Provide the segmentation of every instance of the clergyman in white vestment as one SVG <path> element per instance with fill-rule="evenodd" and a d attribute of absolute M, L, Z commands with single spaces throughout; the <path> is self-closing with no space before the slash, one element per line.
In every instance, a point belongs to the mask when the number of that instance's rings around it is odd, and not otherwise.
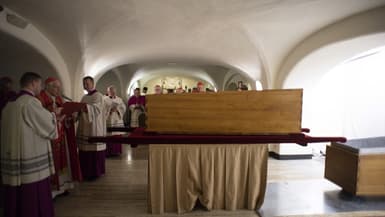
<path fill-rule="evenodd" d="M 107 88 L 107 92 L 108 94 L 105 98 L 105 108 L 106 121 L 107 127 L 124 127 L 123 115 L 125 114 L 126 108 L 125 104 L 121 98 L 116 95 L 116 88 L 113 86 L 111 86 Z M 106 155 L 109 156 L 120 155 L 122 152 L 122 144 L 120 143 L 107 143 L 106 151 Z M 112 135 L 119 136 L 120 132 L 112 132 L 107 134 Z"/>
<path fill-rule="evenodd" d="M 54 212 L 49 178 L 54 172 L 54 164 L 51 149 L 51 140 L 57 138 L 58 134 L 55 114 L 44 109 L 41 103 L 35 96 L 39 94 L 41 90 L 41 76 L 32 72 L 27 72 L 21 77 L 20 82 L 22 89 L 15 99 L 7 104 L 4 108 L 1 123 L 1 147 L 2 179 L 4 184 L 5 198 L 4 216 L 35 217 L 54 217 Z"/>
<path fill-rule="evenodd" d="M 101 176 L 105 173 L 105 153 L 106 147 L 105 143 L 88 143 L 88 137 L 93 136 L 106 136 L 106 122 L 105 111 L 104 96 L 94 88 L 94 81 L 92 77 L 86 76 L 88 77 L 83 78 L 83 84 L 84 88 L 88 93 L 82 97 L 81 102 L 87 104 L 87 111 L 80 112 L 79 117 L 79 122 L 77 131 L 77 135 L 79 148 L 79 156 L 83 177 L 86 179 L 94 179 Z"/>

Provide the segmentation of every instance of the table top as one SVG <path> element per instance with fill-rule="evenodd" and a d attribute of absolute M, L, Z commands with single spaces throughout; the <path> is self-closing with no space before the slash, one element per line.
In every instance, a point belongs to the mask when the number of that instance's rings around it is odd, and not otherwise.
<path fill-rule="evenodd" d="M 351 139 L 344 142 L 338 142 L 332 143 L 332 145 L 337 146 L 358 154 L 381 154 L 385 153 L 385 137 L 372 137 L 370 138 Z"/>

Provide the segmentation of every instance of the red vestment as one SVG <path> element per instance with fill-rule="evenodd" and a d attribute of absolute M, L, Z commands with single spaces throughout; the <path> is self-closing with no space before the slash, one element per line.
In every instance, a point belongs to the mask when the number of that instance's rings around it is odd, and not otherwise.
<path fill-rule="evenodd" d="M 66 118 L 60 123 L 58 123 L 58 131 L 59 137 L 51 142 L 56 174 L 55 174 L 53 178 L 54 184 L 59 185 L 59 178 L 58 176 L 59 172 L 68 167 L 67 158 L 67 149 L 69 153 L 69 163 L 71 171 L 72 179 L 74 181 L 81 181 L 82 177 L 80 167 L 78 152 L 76 142 L 74 122 L 71 116 Z M 55 97 L 55 104 L 52 97 L 43 89 L 38 97 L 44 107 L 49 111 L 54 112 L 54 108 L 63 107 L 64 101 L 60 96 Z"/>

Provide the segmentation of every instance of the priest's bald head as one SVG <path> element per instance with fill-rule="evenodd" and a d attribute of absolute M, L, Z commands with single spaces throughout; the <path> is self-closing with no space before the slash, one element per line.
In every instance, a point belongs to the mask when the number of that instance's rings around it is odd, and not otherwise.
<path fill-rule="evenodd" d="M 61 94 L 61 85 L 60 81 L 56 78 L 52 77 L 50 77 L 45 80 L 45 89 L 50 95 L 55 96 L 60 96 Z"/>
<path fill-rule="evenodd" d="M 30 91 L 37 95 L 39 94 L 42 88 L 41 85 L 41 77 L 39 74 L 32 72 L 27 72 L 23 74 L 20 80 L 20 85 L 22 89 L 25 89 Z"/>

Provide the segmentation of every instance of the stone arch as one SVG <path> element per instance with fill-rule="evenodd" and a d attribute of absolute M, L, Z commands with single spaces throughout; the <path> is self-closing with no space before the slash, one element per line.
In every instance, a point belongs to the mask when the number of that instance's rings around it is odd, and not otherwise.
<path fill-rule="evenodd" d="M 66 95 L 71 96 L 73 95 L 72 89 L 72 84 L 66 63 L 59 52 L 56 48 L 43 33 L 42 33 L 31 23 L 27 23 L 27 27 L 23 29 L 15 26 L 7 22 L 6 16 L 9 14 L 13 14 L 25 20 L 24 18 L 7 8 L 5 8 L 4 12 L 0 13 L 0 31 L 4 32 L 17 39 L 27 44 L 35 49 L 40 55 L 44 56 L 56 71 L 58 76 L 63 84 L 64 90 L 63 90 Z"/>
<path fill-rule="evenodd" d="M 385 32 L 385 26 L 382 21 L 385 20 L 385 7 L 382 7 L 364 12 L 347 18 L 326 27 L 308 37 L 292 50 L 289 55 L 281 65 L 277 75 L 273 86 L 276 88 L 280 88 L 284 87 L 287 79 L 293 73 L 298 73 L 299 70 L 303 70 L 303 76 L 316 78 L 317 76 L 315 70 L 320 71 L 318 68 L 319 66 L 325 69 L 332 67 L 337 63 L 366 50 L 379 46 L 380 46 L 379 41 L 375 41 L 365 40 L 366 37 L 374 36 L 375 39 L 377 35 Z M 308 65 L 309 68 L 305 68 L 306 62 L 311 62 L 318 61 L 318 65 Z M 329 52 L 329 54 L 333 54 L 333 59 L 328 59 L 329 55 L 321 56 L 321 54 L 326 55 L 325 51 Z M 361 43 L 364 41 L 369 43 L 367 44 Z M 360 26 L 356 26 L 359 22 Z M 344 50 L 336 50 L 340 48 Z"/>

